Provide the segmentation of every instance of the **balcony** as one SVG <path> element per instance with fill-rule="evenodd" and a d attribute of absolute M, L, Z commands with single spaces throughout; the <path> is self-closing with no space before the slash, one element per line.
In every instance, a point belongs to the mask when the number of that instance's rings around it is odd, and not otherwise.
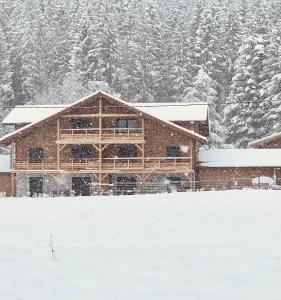
<path fill-rule="evenodd" d="M 60 129 L 60 132 L 58 142 L 60 144 L 76 144 L 83 143 L 87 144 L 98 143 L 108 144 L 115 143 L 140 143 L 144 142 L 143 137 L 143 132 L 142 128 L 105 128 L 101 129 L 97 128 L 80 128 L 78 129 Z"/>
<path fill-rule="evenodd" d="M 59 170 L 66 171 L 91 171 L 94 173 L 108 173 L 113 172 L 117 173 L 128 172 L 143 172 L 168 171 L 179 172 L 188 171 L 190 168 L 190 157 L 150 157 L 142 159 L 141 157 L 123 158 L 118 158 L 102 158 L 102 162 L 98 159 L 62 159 L 59 164 Z M 56 161 L 44 162 L 16 161 L 13 164 L 13 170 L 57 170 L 58 165 Z"/>

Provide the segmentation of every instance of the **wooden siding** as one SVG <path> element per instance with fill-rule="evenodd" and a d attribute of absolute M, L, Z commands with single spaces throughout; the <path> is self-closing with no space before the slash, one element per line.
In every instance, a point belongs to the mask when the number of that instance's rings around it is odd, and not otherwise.
<path fill-rule="evenodd" d="M 201 189 L 207 190 L 214 189 L 223 190 L 240 188 L 255 187 L 252 183 L 252 178 L 264 176 L 273 178 L 275 174 L 278 183 L 281 179 L 281 168 L 209 168 L 205 168 L 199 168 L 197 172 L 197 180 L 198 182 L 197 187 Z"/>
<path fill-rule="evenodd" d="M 11 173 L 0 173 L 0 193 L 5 193 L 7 197 L 12 195 L 12 177 Z"/>

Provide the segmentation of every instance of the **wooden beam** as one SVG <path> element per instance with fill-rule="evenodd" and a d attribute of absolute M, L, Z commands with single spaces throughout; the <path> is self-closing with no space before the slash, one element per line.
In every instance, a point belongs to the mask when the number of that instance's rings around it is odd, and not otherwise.
<path fill-rule="evenodd" d="M 61 116 L 64 118 L 93 118 L 98 117 L 105 118 L 109 117 L 107 118 L 113 117 L 111 118 L 124 117 L 138 117 L 138 115 L 136 114 L 104 114 L 101 113 L 97 114 L 74 114 Z"/>
<path fill-rule="evenodd" d="M 59 171 L 60 167 L 60 146 L 61 145 L 57 144 L 57 168 Z M 57 119 L 57 141 L 59 141 L 60 137 L 60 121 L 61 120 Z"/>
<path fill-rule="evenodd" d="M 143 148 L 141 149 L 142 155 L 142 168 L 143 170 L 145 166 L 144 159 L 145 155 L 144 151 L 145 153 L 145 148 L 144 143 L 142 143 L 141 147 Z M 145 128 L 144 119 L 143 117 L 141 121 L 143 123 L 141 124 L 142 130 L 142 138 L 143 142 L 145 140 L 144 130 Z"/>
<path fill-rule="evenodd" d="M 59 151 L 61 151 L 68 145 L 66 144 L 62 144 L 60 148 L 59 146 Z M 57 145 L 60 146 L 60 144 Z"/>
<path fill-rule="evenodd" d="M 17 196 L 15 194 L 15 180 L 14 179 L 16 178 L 16 174 L 12 173 L 11 174 L 11 196 L 13 197 Z"/>
<path fill-rule="evenodd" d="M 105 144 L 107 145 L 103 145 L 103 148 L 102 146 L 101 151 L 103 151 L 111 144 Z"/>

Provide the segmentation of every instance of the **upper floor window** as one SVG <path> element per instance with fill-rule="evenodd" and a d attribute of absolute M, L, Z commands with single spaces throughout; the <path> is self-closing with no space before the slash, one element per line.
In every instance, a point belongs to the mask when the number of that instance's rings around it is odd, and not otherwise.
<path fill-rule="evenodd" d="M 136 129 L 138 126 L 137 120 L 135 119 L 117 119 L 117 128 L 127 129 L 126 128 L 132 129 Z"/>
<path fill-rule="evenodd" d="M 93 121 L 89 119 L 72 119 L 71 122 L 71 127 L 74 129 L 91 128 L 93 125 Z"/>
<path fill-rule="evenodd" d="M 74 159 L 78 159 L 92 158 L 93 156 L 93 150 L 91 146 L 83 145 L 85 146 L 76 146 L 72 147 L 72 154 Z"/>
<path fill-rule="evenodd" d="M 41 162 L 43 158 L 43 148 L 29 148 L 29 161 L 32 162 L 36 163 L 37 162 Z"/>
<path fill-rule="evenodd" d="M 169 146 L 167 147 L 166 148 L 166 156 L 169 157 L 180 157 L 181 155 L 181 151 L 180 147 L 176 146 Z"/>

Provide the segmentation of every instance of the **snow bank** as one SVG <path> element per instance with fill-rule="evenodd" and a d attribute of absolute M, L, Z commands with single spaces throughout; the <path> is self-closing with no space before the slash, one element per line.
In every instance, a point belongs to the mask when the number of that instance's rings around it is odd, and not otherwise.
<path fill-rule="evenodd" d="M 281 293 L 281 241 L 280 237 L 281 217 L 281 193 L 277 191 L 239 191 L 231 192 L 180 193 L 176 194 L 112 197 L 58 198 L 30 199 L 0 199 L 0 299 L 7 300 L 66 300 L 112 300 L 144 300 L 181 300 L 185 299 L 204 300 L 214 299 L 227 300 L 242 299 L 269 300 L 280 299 Z M 52 255 L 50 243 L 52 237 L 54 255 Z"/>

